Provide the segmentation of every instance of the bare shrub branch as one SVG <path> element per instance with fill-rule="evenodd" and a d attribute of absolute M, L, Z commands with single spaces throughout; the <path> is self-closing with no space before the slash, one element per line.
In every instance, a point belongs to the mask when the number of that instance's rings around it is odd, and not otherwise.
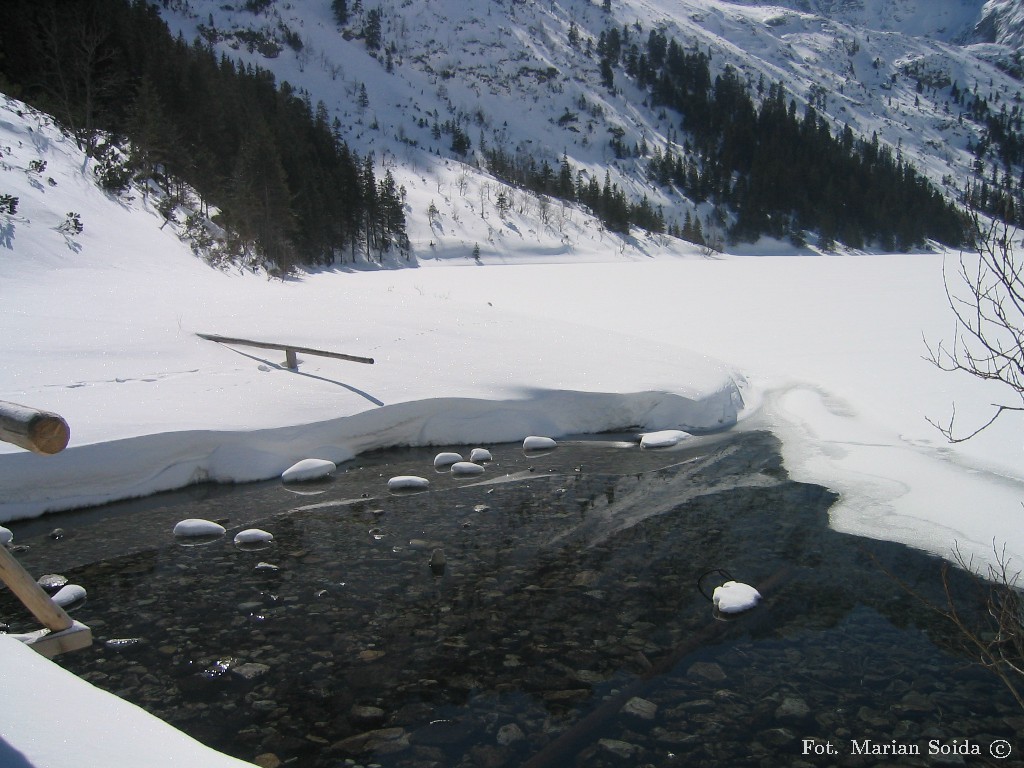
<path fill-rule="evenodd" d="M 999 384 L 1004 393 L 1001 402 L 992 403 L 993 415 L 981 425 L 962 432 L 957 425 L 955 403 L 947 422 L 929 421 L 951 442 L 963 442 L 983 431 L 1007 411 L 1024 411 L 1024 256 L 1014 252 L 1013 243 L 1019 231 L 1003 222 L 982 223 L 976 212 L 973 216 L 973 253 L 961 252 L 953 275 L 944 266 L 943 273 L 947 301 L 953 313 L 955 326 L 951 342 L 932 344 L 925 340 L 928 360 L 942 370 L 952 372 L 966 372 L 981 380 Z"/>

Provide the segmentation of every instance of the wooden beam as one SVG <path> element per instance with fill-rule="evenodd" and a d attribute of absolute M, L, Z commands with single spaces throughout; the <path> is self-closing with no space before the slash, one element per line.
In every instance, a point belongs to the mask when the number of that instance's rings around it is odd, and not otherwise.
<path fill-rule="evenodd" d="M 300 353 L 332 358 L 367 364 L 374 364 L 373 358 L 350 355 L 301 346 L 286 344 L 257 341 L 211 334 L 197 333 L 196 335 L 203 339 L 224 344 L 234 344 L 259 348 L 286 351 L 286 365 L 290 368 L 297 369 L 296 353 Z"/>
<path fill-rule="evenodd" d="M 72 627 L 73 621 L 63 609 L 51 600 L 49 596 L 4 546 L 0 546 L 0 578 L 44 627 L 55 633 L 66 631 Z"/>
<path fill-rule="evenodd" d="M 59 452 L 66 448 L 70 438 L 70 430 L 66 421 L 57 414 L 5 401 L 0 401 L 0 439 L 31 451 L 42 454 L 51 455 Z"/>
<path fill-rule="evenodd" d="M 12 635 L 15 639 L 19 640 L 47 658 L 52 658 L 59 654 L 89 647 L 92 643 L 91 628 L 77 621 L 73 621 L 72 626 L 62 632 L 56 633 L 43 629 L 28 633 Z"/>

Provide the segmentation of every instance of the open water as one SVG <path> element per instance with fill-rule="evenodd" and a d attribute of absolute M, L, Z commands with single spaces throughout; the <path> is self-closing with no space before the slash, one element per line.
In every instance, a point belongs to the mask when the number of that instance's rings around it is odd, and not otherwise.
<path fill-rule="evenodd" d="M 432 456 L 442 449 L 469 453 L 470 446 L 391 450 L 359 457 L 326 482 L 286 486 L 277 482 L 230 488 L 211 486 L 11 525 L 22 563 L 35 575 L 58 572 L 89 591 L 72 615 L 94 629 L 94 647 L 59 658 L 63 667 L 139 705 L 212 747 L 259 764 L 327 768 L 346 766 L 713 766 L 1024 765 L 1024 713 L 997 678 L 974 663 L 951 624 L 923 601 L 944 605 L 940 561 L 906 547 L 838 534 L 826 526 L 833 493 L 787 479 L 774 437 L 761 431 L 700 437 L 669 450 L 641 450 L 628 435 L 566 441 L 547 454 L 527 455 L 516 445 L 489 446 L 494 458 L 482 475 L 463 479 L 433 469 Z M 715 616 L 706 594 L 730 576 L 759 588 L 765 598 L 757 608 L 726 622 Z M 201 545 L 174 540 L 172 525 L 189 516 L 223 521 L 229 535 Z M 958 572 L 951 581 L 964 615 L 979 622 L 984 589 Z M 234 546 L 232 534 L 252 525 L 274 533 L 273 543 L 257 551 Z M 386 490 L 387 478 L 405 473 L 427 477 L 430 491 L 396 494 Z M 32 627 L 22 608 L 1 592 L 0 619 L 17 632 Z"/>

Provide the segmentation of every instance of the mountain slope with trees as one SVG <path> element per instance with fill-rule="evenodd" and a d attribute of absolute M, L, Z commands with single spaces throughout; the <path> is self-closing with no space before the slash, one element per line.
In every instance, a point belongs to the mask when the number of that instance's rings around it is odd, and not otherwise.
<path fill-rule="evenodd" d="M 718 0 L 556 0 L 548 4 L 493 0 L 476 8 L 453 0 L 20 3 L 2 32 L 5 57 L 0 64 L 7 86 L 57 115 L 70 129 L 95 136 L 102 126 L 115 140 L 83 139 L 108 159 L 112 186 L 151 176 L 170 197 L 192 189 L 202 210 L 218 211 L 219 251 L 285 269 L 296 264 L 508 253 L 510 245 L 573 248 L 592 217 L 622 248 L 643 252 L 643 234 L 677 236 L 711 248 L 769 238 L 820 249 L 911 250 L 932 241 L 954 246 L 964 242 L 966 205 L 1016 220 L 1021 209 L 1019 86 L 1012 47 L 958 45 L 977 25 L 983 3 L 874 0 L 858 4 L 789 2 L 769 5 Z M 83 71 L 79 57 L 89 12 L 118 20 Z M 69 88 L 61 69 L 92 73 Z M 189 218 L 196 242 L 207 242 L 200 218 Z M 59 48 L 80 51 L 62 64 Z"/>
<path fill-rule="evenodd" d="M 173 37 L 153 5 L 119 0 L 92 0 L 81 3 L 22 3 L 8 12 L 2 30 L 4 77 L 11 91 L 57 118 L 88 156 L 97 160 L 99 181 L 111 194 L 126 194 L 133 183 L 162 192 L 161 209 L 169 219 L 188 208 L 193 239 L 200 247 L 212 243 L 201 216 L 214 208 L 225 233 L 220 256 L 231 260 L 265 264 L 284 273 L 296 266 L 344 262 L 358 251 L 377 258 L 392 250 L 409 255 L 401 191 L 389 171 L 379 178 L 370 157 L 360 157 L 341 139 L 337 119 L 330 118 L 322 102 L 313 107 L 309 94 L 277 81 L 271 71 L 216 54 L 208 43 Z"/>

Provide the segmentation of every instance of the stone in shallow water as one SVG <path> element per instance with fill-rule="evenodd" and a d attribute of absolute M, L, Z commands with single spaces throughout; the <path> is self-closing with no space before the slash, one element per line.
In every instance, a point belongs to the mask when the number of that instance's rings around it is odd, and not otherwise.
<path fill-rule="evenodd" d="M 720 613 L 730 614 L 743 612 L 756 606 L 761 599 L 760 593 L 753 587 L 743 583 L 732 581 L 728 581 L 715 589 L 712 595 L 713 603 Z"/>
<path fill-rule="evenodd" d="M 487 462 L 492 461 L 493 457 L 490 451 L 484 448 L 475 448 L 471 450 L 470 461 L 475 462 Z"/>
<path fill-rule="evenodd" d="M 273 534 L 263 530 L 254 528 L 241 531 L 234 536 L 234 544 L 254 544 L 267 543 L 273 540 Z"/>
<path fill-rule="evenodd" d="M 463 476 L 476 475 L 480 474 L 484 472 L 484 468 L 479 464 L 471 462 L 464 462 L 460 461 L 455 463 L 451 466 L 451 471 L 453 475 Z"/>
<path fill-rule="evenodd" d="M 632 697 L 622 708 L 623 713 L 637 717 L 644 720 L 654 720 L 657 713 L 658 707 L 654 702 L 638 697 Z"/>
<path fill-rule="evenodd" d="M 72 584 L 68 584 L 63 587 L 55 594 L 52 597 L 53 602 L 62 607 L 71 605 L 85 599 L 87 593 L 83 586 Z"/>
<path fill-rule="evenodd" d="M 324 478 L 334 473 L 337 468 L 334 462 L 323 459 L 308 458 L 297 462 L 283 472 L 281 478 L 283 482 L 300 482 Z"/>
<path fill-rule="evenodd" d="M 520 727 L 515 723 L 508 723 L 500 727 L 497 734 L 497 743 L 502 746 L 506 746 L 525 739 L 525 735 Z"/>
<path fill-rule="evenodd" d="M 687 675 L 691 677 L 697 677 L 712 682 L 719 682 L 726 679 L 726 674 L 717 663 L 705 662 L 696 662 L 688 668 Z"/>
<path fill-rule="evenodd" d="M 434 468 L 441 468 L 450 466 L 458 462 L 464 461 L 461 454 L 453 452 L 441 452 L 436 455 L 433 462 Z"/>
<path fill-rule="evenodd" d="M 612 739 L 604 738 L 597 741 L 601 749 L 621 759 L 631 759 L 637 752 L 637 746 L 628 742 Z"/>
<path fill-rule="evenodd" d="M 247 662 L 230 668 L 231 673 L 244 680 L 249 681 L 254 680 L 265 675 L 270 669 L 269 665 L 253 662 Z"/>
<path fill-rule="evenodd" d="M 664 430 L 643 434 L 640 441 L 641 448 L 662 448 L 671 447 L 688 438 L 693 437 L 689 433 L 679 430 Z"/>
<path fill-rule="evenodd" d="M 429 480 L 418 476 L 397 476 L 389 479 L 388 484 L 388 489 L 393 491 L 400 490 L 422 490 L 429 487 Z"/>
<path fill-rule="evenodd" d="M 346 738 L 330 745 L 329 751 L 347 754 L 358 754 L 366 752 L 394 751 L 408 748 L 409 744 L 408 733 L 400 727 L 378 729 Z"/>
<path fill-rule="evenodd" d="M 3 526 L 0 526 L 0 545 L 6 545 L 10 544 L 13 540 L 13 532 L 9 529 Z"/>
<path fill-rule="evenodd" d="M 806 702 L 802 699 L 797 697 L 785 697 L 775 712 L 775 715 L 778 720 L 789 722 L 799 722 L 807 718 L 810 714 L 810 709 Z"/>
<path fill-rule="evenodd" d="M 51 592 L 55 592 L 68 583 L 68 579 L 65 576 L 57 574 L 45 574 L 40 576 L 37 582 L 43 589 Z"/>
<path fill-rule="evenodd" d="M 529 436 L 524 439 L 523 446 L 523 451 L 533 451 L 550 450 L 556 448 L 557 444 L 555 440 L 549 437 L 539 436 Z"/>
<path fill-rule="evenodd" d="M 175 536 L 182 537 L 196 537 L 217 536 L 225 534 L 225 528 L 219 524 L 209 520 L 194 518 L 190 518 L 178 522 L 174 527 L 173 532 Z"/>
<path fill-rule="evenodd" d="M 366 705 L 353 705 L 349 714 L 349 718 L 351 722 L 364 725 L 371 724 L 379 724 L 383 722 L 385 718 L 385 714 L 384 710 L 378 707 Z"/>

